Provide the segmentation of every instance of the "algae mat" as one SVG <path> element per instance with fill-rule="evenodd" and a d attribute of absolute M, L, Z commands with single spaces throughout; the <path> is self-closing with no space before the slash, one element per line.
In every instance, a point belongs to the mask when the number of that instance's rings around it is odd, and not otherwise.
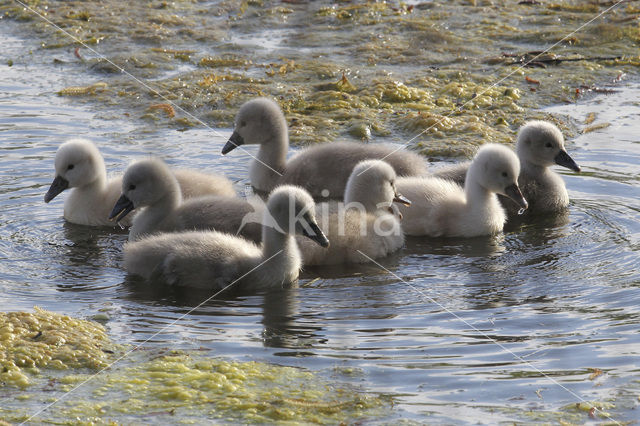
<path fill-rule="evenodd" d="M 487 142 L 511 143 L 518 128 L 527 118 L 552 118 L 570 136 L 576 131 L 571 124 L 537 111 L 542 106 L 573 101 L 592 92 L 611 90 L 600 86 L 638 77 L 640 30 L 640 8 L 635 1 L 618 3 L 486 1 L 416 2 L 410 4 L 390 2 L 269 1 L 265 0 L 233 1 L 119 2 L 115 1 L 25 2 L 33 11 L 14 1 L 0 0 L 0 14 L 19 23 L 27 34 L 34 34 L 43 41 L 34 55 L 49 55 L 63 67 L 86 68 L 88 85 L 51 88 L 72 102 L 90 102 L 99 108 L 116 109 L 151 126 L 169 126 L 187 130 L 193 126 L 231 127 L 238 106 L 257 95 L 277 98 L 288 118 L 292 141 L 304 144 L 341 138 L 403 142 L 431 157 L 470 155 L 478 145 Z M 67 32 L 56 30 L 43 17 Z M 554 47 L 542 56 L 535 52 Z M 131 77 L 145 81 L 145 87 Z M 28 61 L 28 56 L 14 62 Z"/>
<path fill-rule="evenodd" d="M 392 398 L 368 394 L 324 380 L 316 374 L 301 369 L 254 362 L 237 362 L 209 357 L 196 351 L 177 351 L 156 348 L 152 350 L 113 344 L 107 336 L 104 327 L 96 322 L 77 319 L 36 308 L 34 312 L 0 313 L 0 419 L 13 422 L 38 422 L 58 424 L 76 424 L 135 423 L 156 421 L 191 423 L 208 419 L 225 422 L 265 423 L 269 422 L 338 423 L 390 416 Z"/>

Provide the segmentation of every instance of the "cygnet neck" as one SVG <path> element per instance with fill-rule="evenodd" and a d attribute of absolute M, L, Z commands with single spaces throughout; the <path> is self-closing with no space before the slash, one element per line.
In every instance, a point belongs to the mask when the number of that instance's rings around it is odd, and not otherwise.
<path fill-rule="evenodd" d="M 294 236 L 289 234 L 284 233 L 271 226 L 263 225 L 262 235 L 263 245 L 263 252 L 265 259 L 267 259 L 279 252 L 282 251 L 278 256 L 287 255 L 288 253 L 296 244 Z"/>
<path fill-rule="evenodd" d="M 140 235 L 148 233 L 158 227 L 162 228 L 162 222 L 166 219 L 179 207 L 182 202 L 182 197 L 180 189 L 176 180 L 175 186 L 167 191 L 163 196 L 148 206 L 144 206 L 138 214 L 134 217 L 132 227 L 130 231 L 130 240 L 135 240 Z"/>
<path fill-rule="evenodd" d="M 156 201 L 150 207 L 159 211 L 163 211 L 168 213 L 174 210 L 179 207 L 182 202 L 182 197 L 180 189 L 176 181 L 175 187 L 167 191 L 166 194 Z"/>
<path fill-rule="evenodd" d="M 480 184 L 477 179 L 473 179 L 473 175 L 467 177 L 465 181 L 465 185 L 464 189 L 467 202 L 467 206 L 471 209 L 480 208 L 487 205 L 495 195 L 492 191 Z"/>
<path fill-rule="evenodd" d="M 289 146 L 288 133 L 285 125 L 283 129 L 274 129 L 274 134 L 263 141 L 260 146 L 257 157 L 260 161 L 280 173 L 284 171 L 286 164 L 286 157 Z"/>

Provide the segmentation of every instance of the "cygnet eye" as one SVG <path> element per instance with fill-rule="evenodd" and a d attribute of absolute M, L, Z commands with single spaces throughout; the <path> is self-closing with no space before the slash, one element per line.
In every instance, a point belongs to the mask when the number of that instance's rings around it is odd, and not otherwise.
<path fill-rule="evenodd" d="M 132 184 L 130 184 L 128 189 L 130 190 L 134 190 L 136 189 L 136 185 Z"/>
<path fill-rule="evenodd" d="M 508 178 L 508 173 L 506 172 L 502 172 L 501 175 L 506 178 L 507 176 Z"/>
<path fill-rule="evenodd" d="M 75 167 L 74 166 L 73 164 L 69 164 L 67 168 L 67 170 L 71 170 Z"/>
<path fill-rule="evenodd" d="M 241 121 L 239 125 L 239 127 L 245 127 L 247 123 L 245 122 L 247 121 Z"/>
<path fill-rule="evenodd" d="M 550 148 L 552 148 L 552 144 L 549 142 L 548 141 L 545 145 L 545 147 Z"/>

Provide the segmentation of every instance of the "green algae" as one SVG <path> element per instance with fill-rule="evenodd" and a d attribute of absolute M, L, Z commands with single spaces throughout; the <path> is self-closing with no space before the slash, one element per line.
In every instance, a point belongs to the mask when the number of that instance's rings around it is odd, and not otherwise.
<path fill-rule="evenodd" d="M 206 357 L 201 351 L 147 350 L 112 344 L 103 326 L 92 321 L 77 319 L 35 308 L 34 313 L 22 312 L 0 313 L 0 389 L 12 396 L 0 408 L 0 418 L 12 422 L 41 422 L 59 424 L 114 424 L 176 419 L 185 422 L 200 421 L 205 418 L 217 421 L 251 423 L 337 423 L 385 417 L 391 415 L 392 403 L 390 398 L 360 392 L 353 388 L 322 379 L 315 373 L 306 370 L 257 362 L 241 362 Z M 37 413 L 45 404 L 53 404 L 45 412 Z M 68 391 L 63 400 L 56 399 Z"/>
<path fill-rule="evenodd" d="M 577 403 L 571 404 L 562 408 L 567 411 L 573 411 L 590 413 L 595 419 L 595 416 L 606 419 L 611 417 L 611 414 L 606 411 L 615 408 L 615 404 L 610 402 L 602 401 L 585 401 Z"/>
<path fill-rule="evenodd" d="M 62 89 L 56 93 L 60 96 L 79 96 L 94 95 L 107 89 L 108 86 L 107 83 L 102 82 L 98 82 L 91 85 L 85 86 L 73 86 Z"/>
<path fill-rule="evenodd" d="M 42 369 L 66 370 L 86 368 L 96 370 L 107 366 L 116 347 L 111 344 L 102 325 L 89 321 L 81 320 L 35 308 L 34 313 L 18 312 L 0 313 L 0 388 L 7 386 L 26 388 L 31 384 L 33 376 L 39 375 Z"/>
<path fill-rule="evenodd" d="M 411 146 L 430 156 L 469 155 L 484 142 L 511 143 L 519 126 L 528 118 L 547 118 L 536 110 L 547 105 L 574 101 L 581 96 L 580 87 L 610 81 L 623 72 L 630 76 L 638 75 L 640 30 L 636 23 L 639 12 L 632 4 L 617 7 L 583 30 L 566 37 L 592 14 L 604 11 L 607 6 L 571 0 L 551 3 L 498 5 L 487 1 L 461 1 L 426 3 L 413 6 L 380 2 L 333 4 L 323 1 L 304 6 L 293 3 L 283 7 L 274 1 L 221 1 L 207 9 L 193 1 L 123 5 L 113 2 L 66 2 L 30 1 L 30 5 L 80 40 L 94 40 L 110 60 L 140 78 L 154 78 L 154 91 L 138 86 L 129 78 L 113 71 L 107 81 L 111 90 L 74 95 L 78 100 L 122 108 L 134 117 L 147 118 L 147 106 L 158 102 L 158 94 L 187 111 L 220 127 L 230 127 L 239 105 L 256 96 L 271 96 L 280 103 L 291 125 L 291 138 L 294 143 L 326 142 L 337 138 L 411 140 Z M 49 49 L 80 45 L 11 1 L 0 1 L 0 11 L 41 35 Z M 514 59 L 534 49 L 541 49 L 559 43 L 552 55 L 561 60 L 542 67 L 525 67 Z M 249 34 L 258 39 L 283 31 L 289 36 L 269 50 L 253 47 L 224 34 Z M 155 124 L 182 127 L 198 122 L 192 117 L 179 117 L 160 121 Z M 104 72 L 114 67 L 106 62 L 103 68 L 88 60 L 88 72 Z M 180 64 L 192 65 L 176 76 L 162 77 Z M 561 123 L 571 136 L 576 132 L 571 123 Z M 585 57 L 582 61 L 561 62 L 565 58 Z M 588 59 L 606 56 L 617 57 L 609 60 Z M 462 19 L 472 13 L 474 20 Z"/>
<path fill-rule="evenodd" d="M 350 390 L 337 388 L 321 381 L 312 373 L 299 369 L 252 362 L 234 362 L 196 357 L 176 351 L 125 369 L 117 374 L 109 374 L 100 387 L 94 390 L 94 398 L 86 403 L 74 403 L 67 413 L 72 416 L 110 416 L 117 412 L 126 415 L 146 416 L 162 411 L 175 413 L 183 420 L 204 415 L 212 419 L 261 423 L 277 421 L 327 423 L 346 421 L 373 415 L 380 415 L 389 409 L 389 402 L 379 397 L 354 393 Z M 114 406 L 108 402 L 115 393 L 120 393 L 127 403 Z"/>
<path fill-rule="evenodd" d="M 232 56 L 226 57 L 205 57 L 199 60 L 199 66 L 214 68 L 221 67 L 244 67 L 250 65 L 251 63 L 250 61 L 245 59 Z"/>
<path fill-rule="evenodd" d="M 147 351 L 133 355 L 135 363 L 127 362 L 125 367 L 109 370 L 95 377 L 84 374 L 72 374 L 53 381 L 47 391 L 72 391 L 70 395 L 34 420 L 64 424 L 90 422 L 102 424 L 114 421 L 121 423 L 178 419 L 182 422 L 200 421 L 204 418 L 217 421 L 251 423 L 338 423 L 373 418 L 382 418 L 391 415 L 392 404 L 390 398 L 366 394 L 322 380 L 314 373 L 296 368 L 253 362 L 238 362 L 208 358 L 185 351 Z M 0 409 L 0 415 L 11 421 L 19 421 L 30 414 L 26 409 Z M 28 398 L 35 401 L 46 400 L 46 396 L 34 390 Z M 82 391 L 74 392 L 78 384 L 83 384 Z"/>

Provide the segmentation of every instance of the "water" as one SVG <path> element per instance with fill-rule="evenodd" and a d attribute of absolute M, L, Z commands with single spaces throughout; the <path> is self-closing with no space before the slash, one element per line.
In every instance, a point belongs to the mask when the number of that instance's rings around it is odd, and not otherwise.
<path fill-rule="evenodd" d="M 225 172 L 243 192 L 250 156 L 237 151 L 225 158 L 218 153 L 231 129 L 175 131 L 128 119 L 120 110 L 88 105 L 54 95 L 62 87 L 92 82 L 83 69 L 61 71 L 48 56 L 29 54 L 38 44 L 16 37 L 13 26 L 2 26 L 3 49 L 0 54 L 0 310 L 30 310 L 34 305 L 85 319 L 104 311 L 111 317 L 105 322 L 113 341 L 150 346 L 211 349 L 211 355 L 304 367 L 332 378 L 337 368 L 353 368 L 358 374 L 338 377 L 367 391 L 395 395 L 395 415 L 420 421 L 478 423 L 520 420 L 554 412 L 581 400 L 612 400 L 617 408 L 608 410 L 615 421 L 638 419 L 640 333 L 640 254 L 640 192 L 637 166 L 640 162 L 638 84 L 630 81 L 622 93 L 585 98 L 577 104 L 548 109 L 582 121 L 589 112 L 597 112 L 596 121 L 612 123 L 608 128 L 577 137 L 567 145 L 570 153 L 583 168 L 581 175 L 562 171 L 572 200 L 568 213 L 514 226 L 496 238 L 456 239 L 410 239 L 402 252 L 380 262 L 388 272 L 376 265 L 305 269 L 299 289 L 262 295 L 213 300 L 191 311 L 210 294 L 189 293 L 151 286 L 128 278 L 122 268 L 121 248 L 126 238 L 125 232 L 108 232 L 65 223 L 62 218 L 63 194 L 47 205 L 42 200 L 53 176 L 53 155 L 58 145 L 69 136 L 89 137 L 99 145 L 110 172 L 121 172 L 131 159 L 158 153 L 170 163 Z M 605 374 L 590 380 L 591 368 L 600 368 Z"/>

